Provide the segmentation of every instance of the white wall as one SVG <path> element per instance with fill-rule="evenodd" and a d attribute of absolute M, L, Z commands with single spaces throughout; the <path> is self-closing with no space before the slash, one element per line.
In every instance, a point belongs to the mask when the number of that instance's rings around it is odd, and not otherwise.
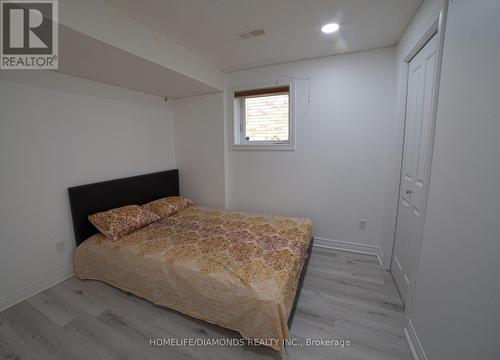
<path fill-rule="evenodd" d="M 175 167 L 174 146 L 174 127 L 171 110 L 163 99 L 48 71 L 0 71 L 0 284 L 0 309 L 13 303 L 71 274 L 74 241 L 67 192 L 67 187 L 103 180 L 151 172 Z M 56 243 L 60 241 L 64 242 L 65 252 L 56 253 Z"/>
<path fill-rule="evenodd" d="M 226 74 L 225 86 L 229 87 L 276 80 L 277 75 L 311 78 L 311 104 L 306 116 L 301 118 L 307 107 L 307 81 L 297 81 L 297 92 L 296 151 L 229 151 L 229 207 L 286 215 L 307 216 L 313 219 L 314 237 L 363 244 L 358 249 L 377 252 L 382 240 L 383 207 L 388 167 L 388 156 L 395 88 L 394 71 L 394 47 L 371 51 L 258 68 Z M 368 219 L 366 231 L 357 230 L 360 218 Z"/>
<path fill-rule="evenodd" d="M 390 126 L 391 130 L 389 158 L 389 167 L 387 175 L 385 199 L 384 204 L 384 213 L 382 243 L 382 260 L 383 264 L 386 269 L 390 268 L 395 227 L 400 180 L 401 164 L 403 145 L 405 102 L 399 101 L 405 92 L 404 90 L 406 74 L 403 64 L 404 59 L 434 22 L 439 16 L 442 6 L 442 0 L 425 0 L 422 4 L 414 18 L 399 41 L 396 48 L 395 65 L 396 92 L 394 100 L 394 115 Z"/>
<path fill-rule="evenodd" d="M 175 123 L 175 138 L 176 160 L 180 173 L 180 190 L 182 195 L 189 197 L 201 204 L 225 208 L 224 153 L 224 130 L 223 93 L 209 95 L 186 98 L 173 101 L 173 107 Z"/>
<path fill-rule="evenodd" d="M 499 306 L 500 292 L 500 159 L 500 73 L 499 69 L 500 49 L 500 2 L 496 0 L 452 0 L 450 4 L 445 38 L 434 151 L 429 197 L 415 291 L 409 315 L 429 360 L 498 359 L 500 355 L 500 310 Z"/>

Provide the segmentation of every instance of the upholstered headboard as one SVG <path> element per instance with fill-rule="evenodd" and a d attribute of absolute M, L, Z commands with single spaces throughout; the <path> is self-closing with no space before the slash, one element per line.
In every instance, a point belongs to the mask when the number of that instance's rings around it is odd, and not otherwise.
<path fill-rule="evenodd" d="M 98 231 L 88 220 L 88 215 L 118 207 L 135 204 L 141 205 L 156 199 L 168 196 L 179 196 L 179 184 L 178 169 L 112 180 L 68 188 L 76 246 Z"/>

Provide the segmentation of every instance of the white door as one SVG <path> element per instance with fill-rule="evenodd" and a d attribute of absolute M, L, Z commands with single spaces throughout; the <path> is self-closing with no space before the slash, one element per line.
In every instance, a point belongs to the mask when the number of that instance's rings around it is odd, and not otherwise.
<path fill-rule="evenodd" d="M 391 270 L 404 301 L 407 305 L 408 293 L 413 285 L 420 248 L 426 197 L 427 186 L 432 144 L 432 104 L 437 52 L 437 36 L 435 35 L 417 54 L 409 63 L 407 98 L 403 158 L 396 230 Z"/>

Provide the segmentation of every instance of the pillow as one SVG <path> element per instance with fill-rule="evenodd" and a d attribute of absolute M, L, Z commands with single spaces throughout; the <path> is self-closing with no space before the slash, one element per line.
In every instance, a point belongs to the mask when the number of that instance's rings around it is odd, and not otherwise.
<path fill-rule="evenodd" d="M 167 217 L 177 213 L 187 207 L 196 203 L 189 199 L 179 196 L 170 196 L 172 197 L 167 197 L 156 200 L 143 205 L 144 208 L 153 213 L 157 215 L 161 218 Z"/>
<path fill-rule="evenodd" d="M 131 205 L 108 210 L 110 211 L 101 212 L 93 214 L 88 217 L 89 221 L 104 235 L 113 241 L 115 241 L 134 230 L 138 229 L 160 219 L 161 218 L 138 205 Z"/>

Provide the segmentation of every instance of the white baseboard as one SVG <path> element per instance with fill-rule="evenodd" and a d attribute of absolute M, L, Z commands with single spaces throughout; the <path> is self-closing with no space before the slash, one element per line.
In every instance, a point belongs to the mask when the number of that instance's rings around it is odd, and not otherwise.
<path fill-rule="evenodd" d="M 335 240 L 318 237 L 314 237 L 314 246 L 327 248 L 345 251 L 365 254 L 377 256 L 377 259 L 382 267 L 381 254 L 381 248 L 378 246 L 367 244 L 358 243 Z"/>
<path fill-rule="evenodd" d="M 407 316 L 406 318 L 406 322 L 405 326 L 404 331 L 406 337 L 412 353 L 415 360 L 428 360 L 421 343 L 411 321 Z"/>
<path fill-rule="evenodd" d="M 73 276 L 73 268 L 61 270 L 53 274 L 48 277 L 35 282 L 31 284 L 12 293 L 0 298 L 0 312 L 12 306 L 37 294 L 67 279 Z"/>

